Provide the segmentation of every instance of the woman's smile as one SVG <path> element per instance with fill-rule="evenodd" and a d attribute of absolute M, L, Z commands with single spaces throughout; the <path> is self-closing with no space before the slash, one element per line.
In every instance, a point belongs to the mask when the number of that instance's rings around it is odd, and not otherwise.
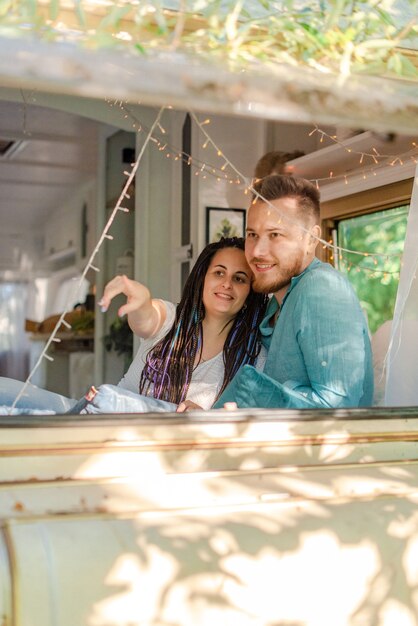
<path fill-rule="evenodd" d="M 244 251 L 236 248 L 226 248 L 218 251 L 214 256 L 206 274 L 205 278 L 203 294 L 203 301 L 205 308 L 206 315 L 227 315 L 229 320 L 234 318 L 244 305 L 250 291 L 251 281 L 251 272 L 245 257 Z"/>

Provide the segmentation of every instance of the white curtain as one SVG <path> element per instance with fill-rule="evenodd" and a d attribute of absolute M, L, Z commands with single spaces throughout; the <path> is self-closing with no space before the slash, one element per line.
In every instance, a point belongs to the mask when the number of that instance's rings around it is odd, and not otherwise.
<path fill-rule="evenodd" d="M 29 344 L 25 330 L 26 303 L 27 297 L 27 285 L 19 283 L 0 283 L 0 376 L 4 376 L 14 378 L 20 380 L 25 380 L 28 373 L 29 349 Z"/>
<path fill-rule="evenodd" d="M 418 406 L 418 279 L 417 275 L 418 265 L 418 167 L 415 176 L 408 220 L 404 251 L 400 279 L 391 331 L 391 338 L 386 359 L 386 381 L 385 406 Z"/>

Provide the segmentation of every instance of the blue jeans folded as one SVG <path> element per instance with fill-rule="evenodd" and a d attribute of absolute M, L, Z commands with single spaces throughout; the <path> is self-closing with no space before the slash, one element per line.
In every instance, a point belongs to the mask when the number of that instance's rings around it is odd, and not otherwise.
<path fill-rule="evenodd" d="M 176 404 L 135 393 L 114 385 L 104 384 L 80 399 L 76 400 L 28 384 L 13 410 L 10 409 L 24 385 L 23 382 L 8 378 L 0 377 L 0 415 L 15 414 L 89 414 L 112 413 L 142 413 L 165 412 L 175 412 L 177 408 Z"/>
<path fill-rule="evenodd" d="M 86 414 L 111 413 L 141 413 L 164 412 L 175 412 L 178 407 L 175 403 L 168 402 L 151 397 L 142 395 L 129 391 L 117 386 L 108 384 L 103 384 L 97 388 L 95 395 L 93 391 L 91 400 L 88 400 L 85 406 L 79 413 Z"/>
<path fill-rule="evenodd" d="M 27 414 L 34 413 L 39 414 L 43 412 L 63 414 L 71 410 L 77 401 L 56 393 L 39 388 L 29 383 L 22 394 L 13 410 L 13 414 L 17 414 L 22 413 Z M 10 413 L 10 408 L 25 384 L 21 381 L 9 378 L 0 377 L 0 414 L 6 414 Z"/>

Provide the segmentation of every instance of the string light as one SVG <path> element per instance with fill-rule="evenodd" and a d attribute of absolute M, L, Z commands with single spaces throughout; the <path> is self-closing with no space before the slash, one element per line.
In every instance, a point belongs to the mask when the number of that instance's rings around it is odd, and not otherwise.
<path fill-rule="evenodd" d="M 192 117 L 206 138 L 201 147 L 213 146 L 217 156 L 222 158 L 224 162 L 220 169 L 223 174 L 225 182 L 227 181 L 231 184 L 244 185 L 244 193 L 247 194 L 251 190 L 254 194 L 254 189 L 248 183 L 247 178 L 242 175 L 225 156 L 223 152 L 211 138 L 203 127 L 208 124 L 210 120 L 204 120 L 205 123 L 199 121 L 193 112 Z M 216 168 L 210 164 L 204 163 L 183 152 L 172 149 L 176 153 L 175 160 L 181 159 L 187 159 L 188 165 L 196 167 L 199 169 L 196 175 L 205 168 L 207 168 L 208 173 L 214 176 L 219 184 L 222 180 Z M 376 164 L 377 157 L 382 158 L 393 156 L 403 164 L 400 155 L 386 155 L 381 154 L 373 147 L 373 154 L 363 151 L 358 153 L 361 160 L 366 156 L 370 156 Z M 347 148 L 343 143 L 339 141 L 335 135 L 331 136 L 317 126 L 315 128 L 308 134 L 311 136 L 316 132 L 320 132 L 321 138 L 328 137 L 333 141 L 341 145 L 348 152 L 357 153 L 350 148 Z M 319 190 L 319 183 L 328 180 L 342 178 L 345 184 L 349 184 L 347 174 L 336 175 L 331 171 L 329 177 L 319 177 L 314 180 L 316 186 Z M 363 171 L 363 178 L 366 179 L 368 174 L 372 174 L 376 176 L 376 170 L 383 165 L 379 161 L 376 167 L 370 167 Z M 237 178 L 234 180 L 224 171 L 228 166 L 237 174 Z M 362 251 L 353 251 L 339 247 L 341 251 L 354 254 L 361 256 L 366 256 Z M 120 101 L 119 107 L 126 109 L 125 105 Z M 150 141 L 159 142 L 153 136 Z M 382 253 L 376 253 L 376 257 L 382 257 Z M 330 247 L 332 245 L 325 242 L 325 247 Z M 399 254 L 389 256 L 400 258 Z M 164 144 L 164 149 L 168 145 Z M 319 237 L 318 241 L 323 241 Z M 131 116 L 133 115 L 128 111 Z"/>
<path fill-rule="evenodd" d="M 372 152 L 358 151 L 354 151 L 339 140 L 336 135 L 330 135 L 316 125 L 309 133 L 310 136 L 317 132 L 321 134 L 321 138 L 327 137 L 333 142 L 338 144 L 342 147 L 349 153 L 358 154 L 363 164 L 365 157 L 370 157 L 373 161 L 373 165 L 363 171 L 363 180 L 367 179 L 368 174 L 376 176 L 376 170 L 387 165 L 383 160 L 388 158 L 397 159 L 399 163 L 403 163 L 401 156 L 411 160 L 415 163 L 417 162 L 414 155 L 408 153 L 418 150 L 418 144 L 412 142 L 413 149 L 401 155 L 391 155 L 379 153 L 375 147 L 371 148 Z M 350 178 L 359 174 L 354 171 L 349 178 L 347 173 L 337 174 L 333 172 L 328 176 L 315 178 L 311 180 L 319 189 L 321 185 L 331 180 L 334 181 L 342 180 L 348 186 Z M 190 162 L 191 156 L 170 146 L 171 154 L 176 162 L 180 158 L 186 159 L 189 164 L 200 168 L 203 163 L 194 157 Z M 135 125 L 141 124 L 132 113 L 124 102 L 119 100 L 119 106 L 123 112 L 127 114 L 133 120 Z M 206 162 L 205 164 L 208 168 L 208 173 L 213 174 L 217 181 L 219 175 L 216 168 Z M 208 135 L 201 147 L 205 149 L 211 144 L 215 147 Z M 217 156 L 223 158 L 223 151 L 217 146 L 215 150 Z M 200 123 L 202 127 L 210 122 L 209 118 Z M 158 139 L 154 137 L 151 140 L 159 145 Z M 224 174 L 225 181 L 229 179 L 228 175 Z M 235 182 L 238 185 L 242 184 L 240 180 Z M 170 144 L 165 143 L 164 149 Z"/>
<path fill-rule="evenodd" d="M 95 247 L 78 281 L 76 288 L 78 294 L 89 270 L 98 271 L 100 269 L 93 265 L 93 261 L 107 236 L 107 232 L 110 228 L 119 210 L 126 211 L 130 209 L 120 207 L 133 180 L 145 150 L 150 141 L 155 128 L 159 123 L 165 107 L 161 107 L 151 128 L 144 142 L 140 152 L 130 172 L 123 172 L 128 176 L 122 191 Z M 25 392 L 33 376 L 43 360 L 54 361 L 53 357 L 48 354 L 49 347 L 55 339 L 58 332 L 62 325 L 69 330 L 72 328 L 70 323 L 64 318 L 68 311 L 68 301 L 66 306 L 53 329 L 50 336 L 36 362 L 9 409 L 9 413 L 12 413 L 18 402 Z"/>
<path fill-rule="evenodd" d="M 400 254 L 387 255 L 386 253 L 371 253 L 353 250 L 339 246 L 335 246 L 332 242 L 328 242 L 316 236 L 312 235 L 311 231 L 297 223 L 286 215 L 280 216 L 289 222 L 297 224 L 304 232 L 313 236 L 327 248 L 343 253 L 343 252 L 356 255 L 360 257 L 367 257 L 370 255 L 379 258 L 400 258 Z M 221 154 L 226 163 L 237 175 L 241 181 L 246 182 L 246 179 L 243 175 L 233 164 L 220 149 L 204 128 L 203 128 L 196 115 L 192 111 L 191 116 L 205 137 L 218 153 Z M 256 191 L 252 185 L 248 185 L 248 190 L 252 192 L 254 196 L 252 203 L 253 205 L 259 200 L 270 206 L 277 212 L 277 208 L 273 204 Z M 315 179 L 317 187 L 320 179 Z"/>
<path fill-rule="evenodd" d="M 197 167 L 200 169 L 202 166 L 209 167 L 209 174 L 213 174 L 217 178 L 219 175 L 217 170 L 218 169 L 193 157 L 184 151 L 180 151 L 168 143 L 161 144 L 156 137 L 152 137 L 151 141 L 156 144 L 162 152 L 169 146 L 171 153 L 166 154 L 167 158 L 173 157 L 175 161 L 179 160 L 180 158 L 187 161 L 188 165 Z M 135 129 L 139 124 L 139 128 L 142 130 L 143 126 L 126 104 L 120 101 L 118 105 L 122 112 L 132 120 L 133 126 Z M 209 141 L 207 139 L 202 146 L 204 148 L 209 145 Z M 202 125 L 208 125 L 210 122 L 209 118 L 205 120 L 205 124 L 202 121 Z M 224 173 L 225 180 L 229 179 L 228 173 Z M 222 157 L 222 152 L 220 149 L 217 155 Z M 241 185 L 241 181 L 237 180 L 236 183 Z"/>
<path fill-rule="evenodd" d="M 331 135 L 322 129 L 321 130 L 316 124 L 314 128 L 309 134 L 310 137 L 316 132 L 321 134 L 320 143 L 324 142 L 323 141 L 324 137 L 327 137 L 331 141 L 343 148 L 346 152 L 355 154 L 359 155 L 361 164 L 363 161 L 364 157 L 372 157 L 374 156 L 383 159 L 394 158 L 398 156 L 394 154 L 387 154 L 379 153 L 375 147 L 372 147 L 373 153 L 361 151 L 356 151 L 351 148 L 346 146 L 344 142 L 339 140 L 336 135 Z M 417 142 L 411 141 L 413 148 L 418 148 Z"/>

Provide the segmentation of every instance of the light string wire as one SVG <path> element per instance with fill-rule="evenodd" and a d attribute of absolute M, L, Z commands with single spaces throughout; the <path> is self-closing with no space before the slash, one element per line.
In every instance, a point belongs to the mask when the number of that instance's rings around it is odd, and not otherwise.
<path fill-rule="evenodd" d="M 78 293 L 89 270 L 100 271 L 97 267 L 93 265 L 93 261 L 102 245 L 105 239 L 113 240 L 113 236 L 108 233 L 118 211 L 129 212 L 129 209 L 122 207 L 122 203 L 125 198 L 129 197 L 128 190 L 133 180 L 138 168 L 143 155 L 155 129 L 160 122 L 161 117 L 165 109 L 164 105 L 159 111 L 155 120 L 146 137 L 139 154 L 130 172 L 124 171 L 127 179 L 113 210 L 91 255 L 77 284 L 76 288 L 71 295 Z M 30 383 L 31 379 L 43 360 L 46 359 L 50 361 L 55 360 L 47 352 L 53 342 L 59 343 L 62 340 L 56 336 L 62 324 L 69 330 L 72 326 L 65 320 L 65 316 L 68 312 L 69 298 L 65 309 L 59 318 L 43 350 L 15 399 L 9 410 L 10 415 Z"/>
<path fill-rule="evenodd" d="M 234 169 L 232 164 L 225 156 L 221 150 L 211 138 L 208 132 L 203 132 L 206 138 L 201 147 L 205 148 L 211 143 L 219 157 L 225 159 L 222 168 L 216 168 L 211 164 L 201 161 L 195 157 L 165 141 L 164 145 L 155 137 L 151 138 L 161 152 L 168 148 L 172 154 L 166 153 L 167 158 L 175 156 L 176 160 L 180 158 L 189 164 L 198 168 L 194 174 L 198 175 L 204 171 L 219 181 L 226 179 L 231 183 L 244 184 L 246 188 L 245 193 L 250 189 L 248 179 L 235 169 L 239 177 L 233 181 L 228 174 L 224 172 L 227 165 Z M 348 259 L 342 257 L 341 251 L 346 251 L 346 255 L 353 254 L 358 255 L 365 259 L 372 258 L 376 267 L 377 265 L 376 257 L 381 257 L 384 262 L 388 262 L 390 258 L 401 259 L 402 254 L 374 253 L 365 253 L 338 246 L 329 241 L 323 248 L 329 248 L 331 253 L 339 256 L 339 265 L 343 266 L 348 273 L 353 267 L 355 272 L 365 271 L 370 273 L 372 278 L 377 278 L 380 273 L 385 278 L 391 275 L 399 275 L 400 270 L 388 270 L 356 264 Z M 314 129 L 309 133 L 310 137 L 315 131 L 321 134 L 321 141 L 326 136 L 343 147 L 346 151 L 355 154 L 374 157 L 376 155 L 387 160 L 374 166 L 370 166 L 349 176 L 358 176 L 362 175 L 364 179 L 371 173 L 375 175 L 377 170 L 387 168 L 387 161 L 393 160 L 388 165 L 393 165 L 398 161 L 403 166 L 402 158 L 406 159 L 410 153 L 418 152 L 418 145 L 412 141 L 414 148 L 404 153 L 396 154 L 381 154 L 373 147 L 375 154 L 364 152 L 359 152 L 347 147 L 344 143 L 324 131 L 316 125 Z M 133 122 L 133 127 L 138 133 L 147 128 L 122 100 L 115 100 L 113 103 L 108 99 L 109 106 L 118 106 L 123 113 L 125 119 L 130 118 Z M 309 179 L 319 188 L 319 181 L 335 180 L 344 178 L 348 185 L 348 174 L 330 175 L 332 176 Z M 200 127 L 210 123 L 209 118 L 200 123 Z M 166 131 L 159 125 L 164 135 Z M 410 156 L 413 161 L 417 162 L 414 157 Z"/>
<path fill-rule="evenodd" d="M 152 138 L 160 150 L 168 147 L 172 153 L 175 153 L 178 158 L 183 158 L 188 160 L 188 164 L 197 166 L 201 171 L 205 170 L 208 174 L 213 176 L 220 180 L 223 178 L 231 180 L 229 182 L 243 183 L 246 187 L 246 192 L 249 190 L 260 199 L 271 206 L 275 207 L 254 190 L 248 179 L 239 171 L 225 155 L 219 147 L 212 139 L 207 131 L 202 127 L 208 124 L 209 120 L 206 119 L 203 123 L 198 120 L 194 113 L 190 113 L 204 135 L 206 140 L 203 145 L 204 148 L 210 143 L 220 158 L 224 159 L 224 164 L 221 169 L 221 176 L 216 172 L 217 168 L 202 161 L 175 147 L 166 141 L 161 149 L 160 143 L 156 138 Z M 372 258 L 379 257 L 388 262 L 390 258 L 399 259 L 403 256 L 399 253 L 397 254 L 379 253 L 370 253 L 353 250 L 341 246 L 337 246 L 320 238 L 314 236 L 323 246 L 333 252 L 337 251 L 360 256 L 364 258 Z M 125 118 L 131 118 L 135 124 L 140 125 L 136 132 L 140 132 L 145 127 L 123 101 L 114 101 L 124 113 Z M 399 270 L 393 271 L 376 268 L 371 268 L 357 265 L 355 271 L 367 271 L 373 274 L 399 274 Z M 388 160 L 395 158 L 391 165 L 397 160 L 403 165 L 401 158 L 410 153 L 418 151 L 417 147 L 399 155 L 389 154 L 381 154 L 376 151 L 379 157 Z M 318 132 L 343 146 L 346 151 L 356 153 L 341 142 L 337 140 L 316 125 L 311 133 Z M 313 183 L 320 181 L 342 178 L 348 179 L 346 173 L 333 176 L 309 180 Z M 376 166 L 371 166 L 362 172 L 372 173 L 387 166 L 387 161 Z M 225 165 L 229 166 L 237 176 L 236 180 L 232 181 L 228 175 L 223 172 Z M 353 264 L 348 260 L 343 259 L 339 260 L 348 265 L 347 271 L 350 271 Z M 357 154 L 362 154 L 367 155 L 370 153 L 362 153 L 358 152 Z M 286 217 L 290 223 L 291 219 Z M 309 231 L 300 227 L 304 230 Z"/>
<path fill-rule="evenodd" d="M 375 165 L 370 165 L 357 170 L 355 170 L 349 173 L 333 174 L 331 171 L 329 176 L 323 177 L 315 177 L 308 180 L 316 185 L 319 190 L 319 182 L 343 180 L 347 186 L 350 180 L 361 177 L 364 179 L 371 175 L 376 176 L 379 170 L 383 170 L 388 166 L 394 166 L 398 160 L 400 165 L 404 167 L 406 159 L 410 158 L 416 165 L 418 161 L 415 157 L 418 156 L 418 147 L 414 147 L 407 151 L 399 154 L 394 158 L 392 156 L 384 157 L 386 159 Z M 356 153 L 352 151 L 355 154 L 362 154 L 360 153 Z"/>
<path fill-rule="evenodd" d="M 195 175 L 202 173 L 202 178 L 206 178 L 207 174 L 217 179 L 218 182 L 226 179 L 231 183 L 240 184 L 242 180 L 238 179 L 233 180 L 225 171 L 225 166 L 218 167 L 201 160 L 195 157 L 183 150 L 176 147 L 168 141 L 163 142 L 155 137 L 150 138 L 160 151 L 164 151 L 167 147 L 170 152 L 166 152 L 166 156 L 176 160 L 183 159 L 190 166 L 196 167 Z M 129 108 L 123 101 L 119 100 L 112 102 L 107 100 L 110 107 L 117 106 L 124 114 L 125 119 L 130 118 L 133 122 L 133 128 L 138 133 L 148 129 Z M 201 147 L 206 148 L 208 144 L 206 143 Z M 206 119 L 204 123 L 207 124 L 210 120 Z"/>
<path fill-rule="evenodd" d="M 395 153 L 386 154 L 380 153 L 376 148 L 372 148 L 373 152 L 361 151 L 348 147 L 343 141 L 339 140 L 337 136 L 328 134 L 327 132 L 320 128 L 315 124 L 313 129 L 309 134 L 310 137 L 315 133 L 321 134 L 320 143 L 321 143 L 325 137 L 341 147 L 348 153 L 360 156 L 360 160 L 359 162 L 361 165 L 365 157 L 373 159 L 374 163 L 377 164 L 379 159 L 393 159 L 390 165 L 394 165 L 399 160 L 401 165 L 403 164 L 401 157 L 408 154 L 415 164 L 417 161 L 413 155 L 409 155 L 410 152 L 414 152 L 418 149 L 418 144 L 414 141 L 411 142 L 413 147 L 408 151 L 402 154 L 393 154 Z"/>
<path fill-rule="evenodd" d="M 252 192 L 255 197 L 252 202 L 253 204 L 259 199 L 279 213 L 281 217 L 290 223 L 299 227 L 304 232 L 313 237 L 326 248 L 335 251 L 343 252 L 360 256 L 365 258 L 370 257 L 380 257 L 384 259 L 396 258 L 400 258 L 401 254 L 371 253 L 353 250 L 340 246 L 336 246 L 318 236 L 312 234 L 310 230 L 288 216 L 281 212 L 269 201 L 262 196 L 259 192 L 255 190 L 250 180 L 240 172 L 220 149 L 218 145 L 214 142 L 193 111 L 189 113 L 208 141 L 218 152 L 229 166 L 237 175 L 241 180 L 247 184 L 247 190 Z M 373 271 L 377 271 L 375 268 Z"/>
<path fill-rule="evenodd" d="M 341 141 L 315 125 L 309 136 L 316 132 L 321 135 L 321 142 L 325 136 L 343 148 L 348 153 L 360 156 L 360 165 L 365 157 L 372 157 L 376 165 L 370 165 L 358 171 L 348 173 L 335 174 L 331 171 L 329 176 L 308 178 L 319 190 L 320 184 L 330 181 L 344 180 L 345 184 L 349 185 L 349 180 L 360 177 L 364 179 L 371 175 L 376 176 L 378 171 L 385 168 L 389 165 L 394 166 L 398 161 L 401 166 L 405 165 L 406 160 L 411 159 L 414 163 L 418 163 L 418 143 L 413 140 L 411 149 L 401 153 L 393 154 L 381 154 L 373 147 L 374 152 L 358 151 L 348 147 Z M 161 152 L 168 148 L 171 153 L 166 153 L 166 157 L 182 158 L 188 161 L 188 165 L 196 167 L 196 175 L 205 172 L 203 179 L 208 174 L 213 177 L 219 182 L 226 178 L 231 183 L 239 184 L 243 181 L 239 179 L 232 180 L 225 170 L 227 162 L 220 168 L 196 158 L 184 151 L 178 149 L 167 141 L 162 144 L 157 138 L 151 138 Z M 110 106 L 117 105 L 124 114 L 124 118 L 133 120 L 133 128 L 138 132 L 146 128 L 122 100 L 107 101 Z M 201 147 L 206 148 L 209 143 L 207 139 Z M 210 119 L 206 119 L 204 124 L 210 123 Z M 222 157 L 222 151 L 218 151 L 218 156 Z M 378 158 L 385 160 L 379 162 Z"/>

